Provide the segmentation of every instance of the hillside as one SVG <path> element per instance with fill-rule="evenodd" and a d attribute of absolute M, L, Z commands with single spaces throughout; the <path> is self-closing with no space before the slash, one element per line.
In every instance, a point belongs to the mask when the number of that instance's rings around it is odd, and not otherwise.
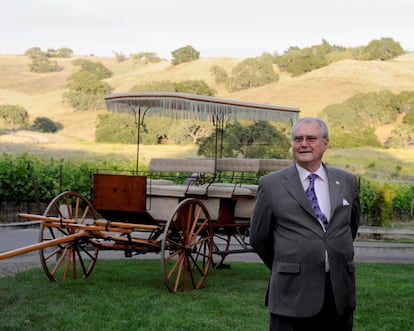
<path fill-rule="evenodd" d="M 247 101 L 286 105 L 300 107 L 301 116 L 316 115 L 327 105 L 341 102 L 357 93 L 371 92 L 386 89 L 396 93 L 414 88 L 414 53 L 409 53 L 391 61 L 364 61 L 344 60 L 302 76 L 294 78 L 284 73 L 280 73 L 280 81 L 260 88 L 231 93 L 215 83 L 210 71 L 211 66 L 218 65 L 225 68 L 228 73 L 242 60 L 230 58 L 202 58 L 194 62 L 173 66 L 167 61 L 146 65 L 129 60 L 119 63 L 113 58 L 88 57 L 89 60 L 101 62 L 115 74 L 107 82 L 114 88 L 114 92 L 127 92 L 134 84 L 163 80 L 178 81 L 192 79 L 201 79 L 216 90 L 218 97 L 236 99 Z M 31 120 L 38 116 L 46 116 L 62 124 L 64 128 L 58 135 L 69 141 L 80 141 L 92 142 L 94 138 L 94 130 L 98 112 L 74 112 L 68 107 L 62 104 L 62 94 L 65 89 L 66 79 L 75 71 L 79 69 L 71 64 L 75 56 L 69 59 L 58 59 L 58 63 L 65 69 L 57 73 L 38 74 L 29 71 L 30 59 L 24 56 L 12 56 L 0 55 L 0 104 L 13 104 L 22 106 L 29 112 Z M 393 128 L 389 126 L 383 129 L 378 129 L 379 133 L 387 134 Z"/>

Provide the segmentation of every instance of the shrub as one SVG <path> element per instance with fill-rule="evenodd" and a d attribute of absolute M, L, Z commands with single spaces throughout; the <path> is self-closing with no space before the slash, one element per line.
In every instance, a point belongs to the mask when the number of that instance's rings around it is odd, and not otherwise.
<path fill-rule="evenodd" d="M 272 63 L 268 61 L 260 59 L 254 58 L 247 58 L 238 64 L 232 71 L 232 76 L 226 80 L 226 86 L 231 92 L 252 88 L 263 86 L 270 83 L 279 81 L 279 76 L 273 69 Z"/>
<path fill-rule="evenodd" d="M 62 71 L 63 67 L 58 65 L 57 61 L 55 60 L 50 60 L 47 56 L 47 55 L 42 53 L 42 54 L 37 55 L 32 58 L 32 63 L 29 65 L 30 71 L 38 73 L 45 73 Z"/>
<path fill-rule="evenodd" d="M 392 202 L 392 209 L 394 214 L 401 219 L 413 216 L 414 198 L 414 185 L 406 184 L 408 183 L 404 183 L 399 185 L 395 185 L 395 196 Z"/>
<path fill-rule="evenodd" d="M 74 158 L 57 160 L 53 158 L 45 160 L 39 157 L 26 154 L 16 156 L 4 153 L 0 158 L 0 201 L 34 201 L 38 200 L 48 202 L 61 192 L 71 190 L 81 193 L 90 199 L 91 198 L 92 178 L 92 173 L 97 169 L 112 169 L 117 170 L 122 169 L 130 170 L 134 168 L 130 162 L 86 161 L 80 158 Z"/>
<path fill-rule="evenodd" d="M 376 182 L 369 180 L 362 179 L 360 191 L 361 211 L 366 218 L 365 222 L 369 225 L 378 226 L 385 226 L 390 225 L 394 217 L 402 218 L 404 216 L 411 219 L 412 215 L 414 196 L 414 184 L 391 182 Z"/>
<path fill-rule="evenodd" d="M 13 129 L 15 129 L 20 126 L 24 126 L 28 124 L 29 115 L 28 114 L 27 110 L 21 106 L 17 105 L 0 105 L 0 118 L 6 125 L 10 125 Z"/>
<path fill-rule="evenodd" d="M 39 117 L 35 118 L 34 122 L 31 128 L 32 130 L 42 132 L 47 132 L 52 133 L 56 132 L 63 127 L 62 126 L 62 125 L 53 121 L 46 117 Z"/>
<path fill-rule="evenodd" d="M 192 46 L 188 45 L 189 46 L 182 47 L 173 51 L 172 54 L 172 58 L 171 62 L 173 65 L 177 65 L 181 63 L 190 62 L 198 59 L 200 55 L 200 52 L 196 51 Z"/>

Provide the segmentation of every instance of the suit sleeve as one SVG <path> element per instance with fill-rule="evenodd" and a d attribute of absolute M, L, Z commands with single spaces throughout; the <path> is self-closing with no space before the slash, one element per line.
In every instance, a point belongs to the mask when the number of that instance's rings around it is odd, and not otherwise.
<path fill-rule="evenodd" d="M 354 241 L 357 235 L 360 222 L 360 201 L 359 194 L 360 186 L 359 181 L 354 175 L 354 179 L 355 183 L 354 186 L 355 190 L 354 193 L 354 197 L 352 206 L 351 223 L 351 230 Z"/>
<path fill-rule="evenodd" d="M 268 195 L 266 193 L 263 185 L 260 181 L 256 199 L 255 206 L 252 214 L 250 226 L 250 243 L 255 251 L 270 270 L 272 269 L 274 240 L 273 233 L 273 223 L 272 210 Z"/>

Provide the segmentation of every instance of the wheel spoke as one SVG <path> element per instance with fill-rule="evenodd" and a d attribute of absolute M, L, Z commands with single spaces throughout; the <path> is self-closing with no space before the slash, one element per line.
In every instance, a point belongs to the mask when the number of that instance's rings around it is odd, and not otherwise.
<path fill-rule="evenodd" d="M 168 280 L 174 278 L 172 276 L 177 266 L 178 266 L 178 268 L 175 273 L 175 277 L 174 291 L 175 292 L 178 290 L 180 282 L 181 274 L 183 269 L 183 265 L 185 261 L 185 256 L 179 256 L 178 260 L 177 260 L 169 274 Z"/>
<path fill-rule="evenodd" d="M 66 258 L 62 280 L 65 281 L 67 278 L 68 271 L 70 266 L 70 264 L 73 254 L 73 248 L 69 248 L 66 255 Z"/>
<path fill-rule="evenodd" d="M 77 274 L 76 270 L 77 272 L 76 263 L 76 250 L 77 250 L 76 248 L 72 248 L 71 256 L 72 266 L 72 275 L 73 279 L 75 279 L 77 278 Z"/>
<path fill-rule="evenodd" d="M 60 267 L 64 260 L 68 254 L 68 250 L 66 247 L 61 255 L 62 256 L 57 256 L 57 259 L 56 264 L 52 271 L 51 272 L 52 277 L 54 277 L 55 276 L 57 271 Z"/>
<path fill-rule="evenodd" d="M 200 235 L 201 231 L 203 231 L 208 224 L 209 220 L 206 220 L 200 224 L 198 229 L 193 235 L 191 241 L 198 237 Z M 195 221 L 194 223 L 196 223 Z"/>
<path fill-rule="evenodd" d="M 172 260 L 178 256 L 179 257 L 183 254 L 184 250 L 180 250 L 182 249 L 178 250 L 165 257 L 165 261 L 167 262 L 171 260 Z"/>
<path fill-rule="evenodd" d="M 89 214 L 89 206 L 86 206 L 86 207 L 83 214 L 81 218 L 81 222 L 80 223 L 84 224 L 86 221 L 87 217 Z"/>
<path fill-rule="evenodd" d="M 84 258 L 81 253 L 81 249 L 82 251 L 82 252 L 86 253 L 86 257 L 94 259 L 93 258 L 82 246 L 78 245 L 76 248 L 76 253 L 81 267 L 84 275 L 88 275 L 88 271 L 85 265 Z"/>
<path fill-rule="evenodd" d="M 63 248 L 59 246 L 57 246 L 57 248 L 53 250 L 53 251 L 46 255 L 44 255 L 44 258 L 46 261 L 53 257 L 58 257 L 60 252 L 64 249 L 65 248 Z"/>
<path fill-rule="evenodd" d="M 75 214 L 74 219 L 76 219 L 76 221 L 79 217 L 79 208 L 80 198 L 76 198 L 75 207 Z"/>

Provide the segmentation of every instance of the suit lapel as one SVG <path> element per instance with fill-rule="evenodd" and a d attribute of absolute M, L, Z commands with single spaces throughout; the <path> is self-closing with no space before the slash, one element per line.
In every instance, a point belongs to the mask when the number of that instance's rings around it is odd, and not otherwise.
<path fill-rule="evenodd" d="M 337 207 L 341 205 L 340 197 L 341 197 L 340 193 L 342 189 L 343 183 L 337 172 L 330 168 L 326 167 L 325 167 L 328 178 L 329 192 L 330 196 L 331 210 L 331 220 Z"/>
<path fill-rule="evenodd" d="M 293 198 L 297 200 L 304 210 L 308 212 L 311 215 L 316 218 L 316 216 L 306 196 L 295 165 L 294 165 L 287 169 L 286 174 L 284 178 L 284 185 L 287 191 L 291 194 Z M 342 188 L 343 184 L 342 179 L 334 169 L 324 166 L 327 174 L 331 207 L 331 211 L 330 220 L 335 212 L 336 208 L 342 204 L 342 201 L 340 201 Z"/>

